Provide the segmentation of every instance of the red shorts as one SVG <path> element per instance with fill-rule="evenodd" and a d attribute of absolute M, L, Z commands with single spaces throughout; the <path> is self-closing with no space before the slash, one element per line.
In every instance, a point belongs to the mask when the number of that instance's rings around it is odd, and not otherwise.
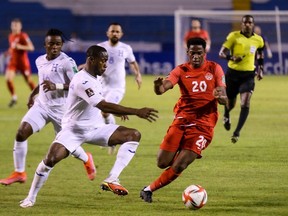
<path fill-rule="evenodd" d="M 20 62 L 10 61 L 8 64 L 7 69 L 12 70 L 16 72 L 18 72 L 18 71 L 22 73 L 23 74 L 27 75 L 31 74 L 31 69 L 29 60 L 24 60 L 26 61 L 18 61 Z"/>
<path fill-rule="evenodd" d="M 182 149 L 191 150 L 197 154 L 198 154 L 198 158 L 202 158 L 201 154 L 202 150 L 203 150 L 208 147 L 212 140 L 214 132 L 214 128 L 212 127 L 195 125 L 189 126 L 185 126 L 178 124 L 174 124 L 175 120 L 174 120 L 173 124 L 170 126 L 160 146 L 160 149 L 165 150 L 171 152 L 177 152 L 177 151 Z"/>

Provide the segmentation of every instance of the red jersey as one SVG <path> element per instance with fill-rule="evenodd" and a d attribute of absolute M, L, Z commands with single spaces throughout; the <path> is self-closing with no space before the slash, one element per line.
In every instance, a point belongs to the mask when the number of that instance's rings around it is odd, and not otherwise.
<path fill-rule="evenodd" d="M 27 45 L 27 41 L 30 41 L 30 39 L 28 35 L 24 32 L 20 32 L 19 34 L 12 34 L 12 32 L 9 36 L 9 48 L 10 60 L 8 66 L 9 69 L 14 70 L 19 70 L 21 71 L 30 70 L 30 63 L 28 57 L 28 52 L 25 50 L 19 50 L 14 48 L 16 44 Z"/>
<path fill-rule="evenodd" d="M 209 35 L 207 31 L 201 29 L 199 32 L 191 31 L 187 32 L 185 35 L 184 39 L 186 42 L 191 38 L 199 37 L 205 40 L 206 41 L 210 39 Z"/>
<path fill-rule="evenodd" d="M 192 124 L 209 126 L 214 127 L 218 119 L 218 115 L 217 108 L 218 102 L 213 95 L 213 90 L 218 86 L 225 86 L 225 78 L 224 73 L 220 65 L 214 62 L 208 61 L 206 60 L 203 65 L 199 68 L 192 68 L 191 64 L 187 62 L 187 63 L 179 65 L 171 71 L 166 79 L 170 81 L 173 85 L 173 86 L 177 84 L 179 85 L 181 95 L 176 104 L 174 108 L 175 118 L 183 118 L 187 120 L 187 124 Z"/>

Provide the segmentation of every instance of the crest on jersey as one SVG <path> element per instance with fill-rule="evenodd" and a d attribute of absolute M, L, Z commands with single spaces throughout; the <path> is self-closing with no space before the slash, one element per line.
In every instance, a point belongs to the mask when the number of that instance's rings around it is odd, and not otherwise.
<path fill-rule="evenodd" d="M 91 96 L 95 95 L 94 91 L 90 88 L 86 89 L 85 91 L 88 97 L 93 97 Z"/>
<path fill-rule="evenodd" d="M 206 80 L 212 80 L 213 78 L 213 74 L 209 72 L 208 73 L 207 72 L 205 76 Z"/>

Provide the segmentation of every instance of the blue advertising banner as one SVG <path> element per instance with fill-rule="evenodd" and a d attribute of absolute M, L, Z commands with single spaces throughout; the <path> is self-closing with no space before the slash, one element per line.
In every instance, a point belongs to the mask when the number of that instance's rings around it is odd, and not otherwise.
<path fill-rule="evenodd" d="M 174 62 L 174 52 L 164 52 L 135 52 L 135 55 L 140 67 L 141 72 L 142 74 L 159 75 L 166 75 L 175 67 Z M 269 59 L 265 59 L 264 67 L 264 71 L 266 75 L 279 75 L 288 74 L 288 52 L 285 52 L 282 57 L 283 66 L 281 67 L 277 53 L 273 53 L 273 58 Z M 220 64 L 225 72 L 227 67 L 227 61 L 219 58 L 217 52 L 210 52 L 207 54 L 207 58 L 212 61 L 214 61 Z M 66 54 L 70 56 L 75 60 L 78 65 L 85 63 L 85 52 L 71 52 Z M 33 73 L 37 73 L 37 69 L 35 65 L 35 61 L 38 56 L 44 54 L 39 52 L 29 53 L 29 56 Z M 127 66 L 127 73 L 130 73 L 128 65 Z"/>

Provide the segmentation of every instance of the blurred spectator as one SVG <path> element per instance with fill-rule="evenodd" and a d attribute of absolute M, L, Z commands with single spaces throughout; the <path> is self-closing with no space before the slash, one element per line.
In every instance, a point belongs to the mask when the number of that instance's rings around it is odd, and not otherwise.
<path fill-rule="evenodd" d="M 17 96 L 15 90 L 14 81 L 14 77 L 19 70 L 32 91 L 36 87 L 31 77 L 31 70 L 30 63 L 28 57 L 28 51 L 34 51 L 34 46 L 27 33 L 22 32 L 22 23 L 20 19 L 16 18 L 11 21 L 11 32 L 8 37 L 9 41 L 9 51 L 8 49 L 9 60 L 5 74 L 6 81 L 7 87 L 12 97 L 12 98 L 8 106 L 13 107 L 17 102 Z"/>
<path fill-rule="evenodd" d="M 197 19 L 193 19 L 191 22 L 191 30 L 187 32 L 186 33 L 184 39 L 184 46 L 186 49 L 187 45 L 186 46 L 188 39 L 192 38 L 199 37 L 205 40 L 206 42 L 206 52 L 208 52 L 210 51 L 211 43 L 210 37 L 208 32 L 205 30 L 201 29 L 201 24 L 199 20 Z"/>
<path fill-rule="evenodd" d="M 64 43 L 62 50 L 65 52 L 84 52 L 85 50 L 83 46 L 83 42 L 82 41 L 78 36 L 76 32 L 72 32 L 69 40 Z"/>
<path fill-rule="evenodd" d="M 268 58 L 272 58 L 273 54 L 272 56 L 272 53 L 267 37 L 266 38 L 263 34 L 262 36 L 262 32 L 260 26 L 254 26 L 254 32 L 262 37 L 264 41 L 264 46 L 265 46 L 264 48 L 266 49 L 267 55 Z"/>

